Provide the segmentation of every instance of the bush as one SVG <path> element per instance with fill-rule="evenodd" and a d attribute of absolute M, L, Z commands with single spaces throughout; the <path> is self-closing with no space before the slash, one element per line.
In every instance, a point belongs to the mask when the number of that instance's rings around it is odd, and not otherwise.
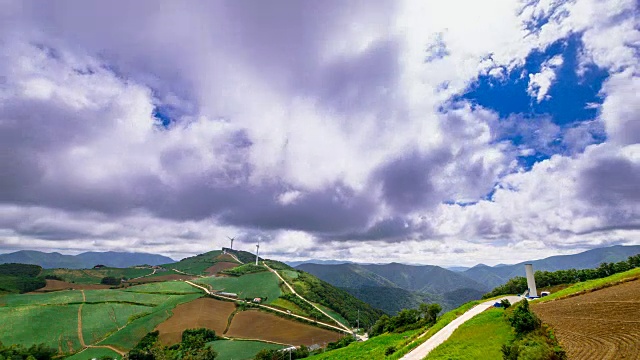
<path fill-rule="evenodd" d="M 511 305 L 510 301 L 507 299 L 503 299 L 500 301 L 500 305 L 505 309 L 509 308 Z"/>
<path fill-rule="evenodd" d="M 508 317 L 509 322 L 515 330 L 517 335 L 523 335 L 536 329 L 540 327 L 541 321 L 534 313 L 530 311 L 529 304 L 528 300 L 523 300 L 517 304 L 512 312 Z"/>
<path fill-rule="evenodd" d="M 385 356 L 388 356 L 396 352 L 396 348 L 394 346 L 390 346 L 385 349 Z"/>

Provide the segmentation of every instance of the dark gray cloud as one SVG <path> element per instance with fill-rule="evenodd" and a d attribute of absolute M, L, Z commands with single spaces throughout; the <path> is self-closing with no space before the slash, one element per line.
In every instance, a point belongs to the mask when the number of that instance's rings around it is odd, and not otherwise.
<path fill-rule="evenodd" d="M 635 206 L 637 211 L 640 206 L 640 163 L 633 162 L 628 159 L 620 157 L 608 157 L 599 160 L 582 173 L 580 179 L 580 188 L 581 196 L 592 204 L 599 206 L 608 206 L 615 207 L 622 204 L 630 204 Z"/>
<path fill-rule="evenodd" d="M 451 159 L 451 154 L 444 150 L 431 153 L 423 153 L 416 150 L 398 156 L 383 165 L 375 172 L 374 181 L 380 186 L 383 200 L 398 212 L 407 212 L 428 206 L 433 206 L 440 200 L 440 196 L 432 181 L 432 177 L 437 176 L 438 169 L 442 164 Z"/>

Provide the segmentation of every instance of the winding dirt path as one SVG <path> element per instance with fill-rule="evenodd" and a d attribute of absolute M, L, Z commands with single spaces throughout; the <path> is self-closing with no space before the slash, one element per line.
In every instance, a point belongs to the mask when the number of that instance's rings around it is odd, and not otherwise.
<path fill-rule="evenodd" d="M 86 301 L 86 296 L 84 290 L 80 290 L 82 294 L 83 302 L 79 307 L 78 312 L 78 336 L 80 344 L 83 349 L 79 353 L 89 348 L 106 348 L 111 350 L 117 353 L 121 356 L 125 356 L 126 352 L 114 347 L 110 345 L 87 345 L 84 340 L 83 336 L 82 325 L 82 310 L 83 306 Z"/>
<path fill-rule="evenodd" d="M 351 334 L 352 331 L 326 323 L 314 320 L 314 319 L 291 313 L 269 306 L 261 304 L 255 304 L 251 303 L 255 306 L 267 309 L 290 316 L 306 320 L 313 323 L 317 323 L 330 328 L 346 333 Z M 190 281 L 186 280 L 185 283 L 202 290 L 206 293 L 214 297 L 234 301 L 238 301 L 248 303 L 250 303 L 246 301 L 236 298 L 229 297 L 217 294 L 210 291 L 205 287 L 194 283 Z"/>
<path fill-rule="evenodd" d="M 86 297 L 84 291 L 85 290 L 81 290 L 83 301 L 83 303 L 79 305 L 78 312 L 78 322 L 77 326 L 78 330 L 78 336 L 80 344 L 83 348 L 86 348 L 87 346 L 84 341 L 82 327 L 82 310 L 83 306 L 86 301 Z"/>
<path fill-rule="evenodd" d="M 282 276 L 276 271 L 271 268 L 263 261 L 263 265 L 277 276 L 289 289 L 292 293 L 298 297 L 312 306 L 317 310 L 339 325 L 342 329 L 348 331 L 346 332 L 352 333 L 351 329 L 343 324 L 313 303 L 308 300 L 296 292 L 292 286 L 286 282 Z"/>

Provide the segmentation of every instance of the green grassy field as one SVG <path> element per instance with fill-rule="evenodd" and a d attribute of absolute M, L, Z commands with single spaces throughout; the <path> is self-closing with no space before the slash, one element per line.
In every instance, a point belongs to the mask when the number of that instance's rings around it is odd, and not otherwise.
<path fill-rule="evenodd" d="M 78 351 L 80 346 L 77 329 L 77 317 L 79 305 L 62 305 L 40 306 L 0 307 L 0 341 L 5 344 L 21 344 L 27 346 L 43 343 L 64 353 Z"/>
<path fill-rule="evenodd" d="M 166 301 L 168 296 L 174 296 L 172 295 L 155 294 L 109 289 L 102 290 L 85 290 L 86 302 L 128 302 L 140 304 L 158 305 Z"/>
<path fill-rule="evenodd" d="M 117 353 L 107 348 L 88 348 L 81 352 L 66 358 L 66 360 L 86 360 L 99 359 L 104 356 L 108 356 L 113 359 L 121 359 L 122 357 Z"/>
<path fill-rule="evenodd" d="M 82 302 L 82 295 L 80 291 L 74 290 L 64 290 L 55 292 L 39 294 L 13 294 L 0 297 L 0 305 L 13 307 L 14 306 L 40 305 L 59 304 L 65 304 L 73 302 Z"/>
<path fill-rule="evenodd" d="M 351 326 L 346 319 L 339 314 L 333 310 L 327 307 L 320 304 L 316 304 L 317 306 L 330 315 L 335 319 L 344 325 L 348 327 L 350 327 Z M 363 325 L 365 324 L 361 324 L 361 326 Z M 355 328 L 355 323 L 354 326 Z M 372 325 L 374 324 L 369 324 Z"/>
<path fill-rule="evenodd" d="M 501 309 L 491 308 L 466 322 L 459 327 L 446 342 L 434 349 L 425 359 L 432 360 L 465 359 L 502 359 L 501 346 L 509 341 L 514 335 L 512 328 L 503 315 L 505 311 Z"/>
<path fill-rule="evenodd" d="M 167 319 L 172 315 L 172 311 L 177 305 L 194 300 L 202 296 L 204 294 L 189 294 L 181 296 L 168 296 L 166 301 L 160 305 L 152 308 L 151 313 L 143 317 L 134 320 L 125 327 L 99 343 L 99 345 L 112 345 L 127 351 L 134 347 L 144 335 L 154 330 L 155 327 Z"/>
<path fill-rule="evenodd" d="M 153 271 L 149 269 L 121 268 L 103 268 L 99 269 L 47 269 L 43 270 L 42 275 L 55 275 L 65 280 L 66 281 L 81 284 L 100 284 L 101 279 L 108 276 L 119 278 L 123 277 L 128 279 L 151 274 Z"/>
<path fill-rule="evenodd" d="M 380 335 L 363 342 L 355 342 L 346 347 L 330 351 L 310 357 L 310 359 L 334 359 L 338 360 L 347 359 L 372 359 L 370 360 L 387 359 L 385 352 L 388 347 L 393 346 L 397 346 L 407 339 L 419 333 L 419 329 L 398 334 L 386 334 Z"/>
<path fill-rule="evenodd" d="M 278 277 L 274 274 L 270 272 L 263 272 L 261 273 L 249 274 L 238 277 L 213 277 L 198 279 L 194 281 L 197 283 L 211 285 L 216 290 L 237 293 L 240 298 L 267 297 L 266 303 L 270 303 L 278 298 L 281 294 Z"/>
<path fill-rule="evenodd" d="M 162 282 L 150 283 L 132 286 L 123 289 L 123 291 L 130 292 L 146 293 L 159 294 L 185 294 L 200 293 L 200 291 L 182 281 L 168 281 L 166 282 Z"/>
<path fill-rule="evenodd" d="M 82 311 L 82 324 L 84 340 L 86 344 L 94 344 L 103 339 L 109 334 L 114 332 L 128 324 L 130 318 L 135 315 L 142 315 L 153 312 L 154 307 L 125 304 L 111 303 L 105 303 L 103 304 L 84 304 Z"/>
<path fill-rule="evenodd" d="M 218 352 L 217 360 L 246 360 L 253 359 L 258 352 L 263 349 L 281 349 L 286 348 L 281 345 L 255 341 L 231 340 L 218 340 L 207 344 L 211 346 Z"/>

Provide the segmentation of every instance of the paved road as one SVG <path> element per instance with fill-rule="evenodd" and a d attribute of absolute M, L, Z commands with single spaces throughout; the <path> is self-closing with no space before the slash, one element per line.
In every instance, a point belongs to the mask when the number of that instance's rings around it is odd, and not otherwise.
<path fill-rule="evenodd" d="M 522 297 L 514 296 L 508 296 L 500 299 L 487 301 L 477 305 L 466 312 L 454 320 L 443 328 L 422 344 L 401 358 L 401 360 L 422 360 L 434 349 L 448 339 L 452 334 L 460 325 L 489 308 L 496 302 L 498 302 L 503 299 L 508 299 L 513 304 L 523 299 Z"/>

